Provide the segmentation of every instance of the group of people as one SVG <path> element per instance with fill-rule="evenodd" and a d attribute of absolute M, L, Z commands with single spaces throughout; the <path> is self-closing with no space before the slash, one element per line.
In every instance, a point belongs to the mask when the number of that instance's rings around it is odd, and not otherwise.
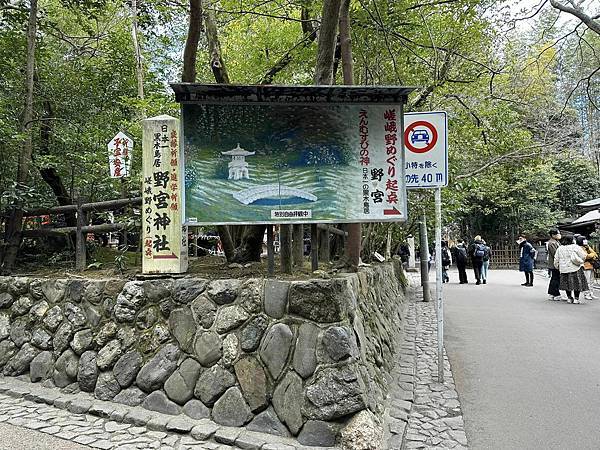
<path fill-rule="evenodd" d="M 549 231 L 550 239 L 547 244 L 550 279 L 548 290 L 549 299 L 555 301 L 565 300 L 574 304 L 579 304 L 581 292 L 586 300 L 596 298 L 591 289 L 593 274 L 594 269 L 600 268 L 600 260 L 598 255 L 588 243 L 584 235 L 562 236 L 558 230 L 554 229 Z M 567 298 L 562 298 L 560 291 L 565 291 Z"/>
<path fill-rule="evenodd" d="M 455 245 L 449 248 L 447 242 L 442 241 L 442 282 L 445 283 L 449 282 L 448 270 L 450 266 L 454 262 L 458 270 L 460 284 L 468 284 L 468 279 L 466 269 L 469 259 L 472 264 L 476 285 L 486 284 L 487 282 L 490 259 L 492 254 L 491 249 L 480 236 L 476 236 L 473 242 L 468 246 L 463 239 L 459 239 Z"/>

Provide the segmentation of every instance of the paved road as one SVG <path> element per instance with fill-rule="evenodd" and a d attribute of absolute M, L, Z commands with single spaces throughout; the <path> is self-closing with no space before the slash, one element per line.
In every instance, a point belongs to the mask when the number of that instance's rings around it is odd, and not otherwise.
<path fill-rule="evenodd" d="M 445 285 L 446 346 L 461 401 L 469 444 L 474 449 L 600 449 L 600 299 L 580 305 L 546 301 L 547 279 L 536 275 L 535 287 L 529 288 L 519 286 L 524 280 L 517 271 L 491 271 L 488 285 L 457 285 L 457 273 L 451 274 L 452 283 Z"/>
<path fill-rule="evenodd" d="M 0 423 L 0 450 L 84 450 L 89 449 L 89 447 L 55 437 L 51 435 L 32 430 L 11 425 L 4 423 Z"/>

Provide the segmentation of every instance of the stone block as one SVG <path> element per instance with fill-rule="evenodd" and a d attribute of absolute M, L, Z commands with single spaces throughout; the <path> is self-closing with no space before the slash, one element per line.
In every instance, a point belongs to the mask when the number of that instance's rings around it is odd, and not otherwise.
<path fill-rule="evenodd" d="M 129 406 L 136 406 L 141 405 L 147 396 L 148 395 L 138 388 L 133 386 L 123 390 L 118 394 L 114 397 L 113 401 L 122 404 Z"/>
<path fill-rule="evenodd" d="M 211 281 L 207 291 L 208 295 L 216 304 L 221 305 L 232 303 L 236 298 L 239 292 L 241 281 L 234 279 L 227 280 L 217 280 Z"/>
<path fill-rule="evenodd" d="M 52 352 L 48 351 L 40 352 L 36 357 L 34 357 L 30 364 L 30 378 L 32 382 L 37 382 L 42 381 L 51 377 L 53 372 L 55 361 Z"/>
<path fill-rule="evenodd" d="M 10 318 L 8 314 L 6 313 L 0 313 L 0 342 L 10 336 Z"/>
<path fill-rule="evenodd" d="M 196 422 L 185 416 L 178 416 L 173 418 L 167 423 L 166 430 L 169 431 L 179 433 L 189 433 L 192 429 L 195 426 Z"/>
<path fill-rule="evenodd" d="M 189 417 L 196 420 L 202 419 L 210 417 L 210 409 L 205 406 L 201 401 L 196 399 L 192 399 L 187 402 L 183 407 L 183 412 Z"/>
<path fill-rule="evenodd" d="M 351 357 L 358 357 L 358 349 L 354 335 L 352 331 L 346 327 L 339 326 L 335 326 L 327 329 L 323 334 L 322 343 L 329 357 L 335 362 Z"/>
<path fill-rule="evenodd" d="M 173 372 L 175 371 L 180 354 L 178 347 L 173 344 L 167 344 L 148 362 L 140 370 L 136 378 L 136 382 L 139 388 L 146 392 L 150 393 L 163 387 L 164 383 Z"/>
<path fill-rule="evenodd" d="M 247 430 L 270 434 L 273 435 L 285 437 L 289 437 L 290 433 L 284 424 L 279 419 L 273 407 L 269 407 L 254 417 L 251 422 L 246 425 Z"/>
<path fill-rule="evenodd" d="M 252 419 L 252 414 L 250 409 L 246 403 L 240 391 L 237 387 L 230 387 L 215 404 L 212 411 L 213 419 L 216 423 L 227 426 L 236 427 L 242 426 Z"/>
<path fill-rule="evenodd" d="M 304 445 L 330 447 L 335 445 L 336 437 L 338 430 L 336 424 L 328 422 L 309 420 L 306 423 L 298 436 L 298 442 Z"/>
<path fill-rule="evenodd" d="M 289 313 L 320 323 L 340 322 L 347 318 L 347 301 L 351 294 L 348 281 L 344 279 L 335 279 L 321 280 L 301 281 L 291 283 L 289 295 Z"/>
<path fill-rule="evenodd" d="M 93 333 L 91 329 L 85 329 L 75 333 L 71 342 L 70 341 L 70 345 L 73 350 L 76 354 L 80 355 L 91 348 L 93 340 Z"/>
<path fill-rule="evenodd" d="M 125 284 L 122 292 L 117 296 L 117 300 L 114 309 L 114 314 L 118 322 L 134 322 L 135 318 L 137 314 L 145 304 L 146 299 L 141 281 L 130 281 Z"/>
<path fill-rule="evenodd" d="M 244 281 L 241 287 L 237 302 L 250 314 L 257 314 L 263 310 L 263 301 L 264 281 L 261 279 L 251 279 Z"/>
<path fill-rule="evenodd" d="M 289 371 L 275 389 L 272 401 L 273 406 L 280 420 L 283 421 L 294 435 L 298 433 L 303 424 L 302 409 L 304 398 L 302 379 L 293 371 Z"/>
<path fill-rule="evenodd" d="M 241 432 L 241 430 L 237 428 L 229 427 L 220 427 L 215 433 L 213 437 L 215 441 L 227 445 L 234 445 Z"/>
<path fill-rule="evenodd" d="M 243 351 L 248 352 L 254 352 L 258 347 L 265 331 L 268 327 L 269 321 L 267 317 L 263 315 L 260 315 L 253 318 L 241 329 L 240 338 L 240 344 Z"/>
<path fill-rule="evenodd" d="M 192 346 L 196 331 L 196 325 L 190 308 L 184 307 L 172 311 L 169 318 L 169 327 L 173 335 L 176 339 L 180 346 L 185 352 L 190 353 L 192 350 Z"/>
<path fill-rule="evenodd" d="M 181 413 L 181 408 L 175 403 L 168 399 L 166 395 L 163 391 L 158 390 L 151 393 L 146 397 L 142 403 L 142 406 L 146 409 L 170 415 L 177 415 Z"/>
<path fill-rule="evenodd" d="M 31 340 L 32 345 L 43 350 L 49 350 L 52 346 L 52 336 L 43 328 L 39 327 L 39 328 L 34 329 Z"/>
<path fill-rule="evenodd" d="M 378 425 L 377 420 L 373 413 L 368 410 L 364 410 L 354 415 L 341 432 L 341 437 L 340 441 L 342 448 L 350 450 L 378 450 L 384 447 L 383 442 L 383 429 Z"/>
<path fill-rule="evenodd" d="M 318 337 L 320 329 L 319 327 L 311 323 L 307 322 L 302 324 L 299 328 L 298 336 L 295 348 L 293 360 L 293 368 L 301 377 L 306 378 L 310 377 L 315 371 L 317 364 L 316 350 Z"/>
<path fill-rule="evenodd" d="M 97 365 L 100 370 L 106 370 L 112 368 L 113 366 L 121 355 L 121 342 L 117 339 L 113 339 L 102 348 L 99 350 L 97 357 Z"/>
<path fill-rule="evenodd" d="M 141 368 L 143 359 L 140 353 L 135 349 L 124 354 L 118 359 L 113 368 L 113 373 L 116 379 L 122 388 L 126 388 L 130 386 L 136 378 Z"/>
<path fill-rule="evenodd" d="M 199 332 L 196 337 L 194 347 L 195 353 L 201 365 L 205 367 L 209 367 L 215 364 L 222 356 L 222 341 L 218 334 L 211 332 Z"/>
<path fill-rule="evenodd" d="M 205 441 L 211 439 L 214 434 L 220 427 L 211 421 L 207 420 L 201 420 L 197 425 L 193 427 L 190 433 L 195 439 L 201 441 Z"/>
<path fill-rule="evenodd" d="M 18 350 L 14 343 L 10 340 L 7 339 L 0 342 L 0 368 L 3 368 L 10 359 L 16 354 Z"/>
<path fill-rule="evenodd" d="M 262 410 L 268 403 L 268 399 L 269 387 L 267 377 L 261 364 L 256 358 L 250 356 L 240 359 L 234 366 L 237 379 L 244 397 L 252 411 Z"/>
<path fill-rule="evenodd" d="M 167 396 L 173 401 L 181 405 L 183 405 L 193 397 L 195 388 L 201 369 L 200 364 L 191 358 L 187 358 L 167 380 L 164 387 Z"/>
<path fill-rule="evenodd" d="M 32 338 L 32 334 L 31 331 L 32 327 L 32 323 L 30 319 L 25 317 L 20 317 L 13 321 L 11 325 L 10 337 L 17 347 L 22 347 L 26 343 L 30 342 Z"/>
<path fill-rule="evenodd" d="M 207 283 L 206 280 L 195 278 L 183 278 L 174 280 L 173 284 L 174 298 L 175 302 L 182 304 L 188 304 L 205 291 Z"/>
<path fill-rule="evenodd" d="M 230 305 L 222 308 L 218 311 L 215 323 L 215 328 L 218 333 L 221 334 L 225 333 L 238 327 L 246 321 L 249 317 L 249 313 L 240 306 L 238 305 Z"/>
<path fill-rule="evenodd" d="M 265 297 L 264 304 L 265 312 L 270 316 L 276 319 L 281 319 L 284 315 L 287 307 L 288 295 L 290 286 L 289 282 L 274 280 L 267 280 L 265 284 Z"/>
<path fill-rule="evenodd" d="M 216 313 L 217 309 L 216 305 L 210 300 L 206 294 L 204 294 L 197 297 L 191 304 L 191 308 L 192 314 L 196 322 L 202 326 L 203 328 L 208 329 L 212 326 L 216 317 Z"/>
<path fill-rule="evenodd" d="M 239 356 L 239 341 L 237 337 L 234 333 L 230 333 L 224 338 L 223 343 L 222 352 L 223 350 L 222 359 L 222 364 L 226 367 L 231 367 Z"/>
<path fill-rule="evenodd" d="M 82 354 L 79 362 L 77 380 L 82 391 L 89 392 L 94 392 L 99 373 L 96 361 L 97 354 L 93 351 L 87 351 Z"/>
<path fill-rule="evenodd" d="M 236 381 L 235 376 L 227 370 L 217 365 L 215 365 L 202 373 L 197 382 L 194 393 L 196 397 L 200 398 L 205 405 L 212 406 L 217 400 L 226 390 L 234 385 Z"/>
<path fill-rule="evenodd" d="M 293 339 L 293 333 L 287 324 L 279 323 L 274 325 L 267 331 L 260 348 L 260 357 L 267 367 L 274 380 L 278 379 L 286 363 L 291 347 Z"/>
<path fill-rule="evenodd" d="M 94 392 L 95 397 L 100 400 L 112 400 L 120 393 L 121 389 L 119 384 L 113 375 L 112 371 L 107 371 L 99 374 L 98 378 Z"/>
<path fill-rule="evenodd" d="M 61 307 L 57 305 L 49 309 L 45 315 L 43 319 L 43 323 L 46 328 L 51 331 L 56 331 L 56 330 L 63 320 L 64 318 Z"/>
<path fill-rule="evenodd" d="M 69 346 L 69 344 L 73 336 L 73 326 L 67 322 L 63 322 L 58 328 L 54 336 L 53 343 L 53 349 L 57 352 L 62 352 L 66 350 Z"/>
<path fill-rule="evenodd" d="M 61 354 L 61 355 L 57 360 L 54 369 L 53 376 L 53 380 L 56 386 L 62 388 L 76 381 L 78 373 L 79 358 L 77 356 L 70 348 Z"/>

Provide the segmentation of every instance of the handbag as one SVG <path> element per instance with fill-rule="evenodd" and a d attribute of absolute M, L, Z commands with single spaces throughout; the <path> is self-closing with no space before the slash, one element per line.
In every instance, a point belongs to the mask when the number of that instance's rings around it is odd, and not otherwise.
<path fill-rule="evenodd" d="M 592 261 L 592 265 L 593 269 L 598 270 L 600 270 L 600 259 L 598 258 L 597 258 Z"/>

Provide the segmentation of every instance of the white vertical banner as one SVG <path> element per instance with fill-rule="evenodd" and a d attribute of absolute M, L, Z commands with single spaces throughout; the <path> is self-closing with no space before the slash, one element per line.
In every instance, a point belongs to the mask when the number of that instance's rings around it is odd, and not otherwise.
<path fill-rule="evenodd" d="M 118 132 L 107 145 L 108 149 L 109 167 L 111 178 L 125 178 L 129 177 L 134 142 L 132 138 L 123 132 Z"/>
<path fill-rule="evenodd" d="M 143 185 L 142 190 L 143 200 L 142 213 L 143 249 L 142 270 L 144 274 L 181 273 L 187 271 L 187 227 L 182 227 L 183 203 L 182 199 L 183 185 L 179 120 L 166 114 L 143 120 Z"/>

